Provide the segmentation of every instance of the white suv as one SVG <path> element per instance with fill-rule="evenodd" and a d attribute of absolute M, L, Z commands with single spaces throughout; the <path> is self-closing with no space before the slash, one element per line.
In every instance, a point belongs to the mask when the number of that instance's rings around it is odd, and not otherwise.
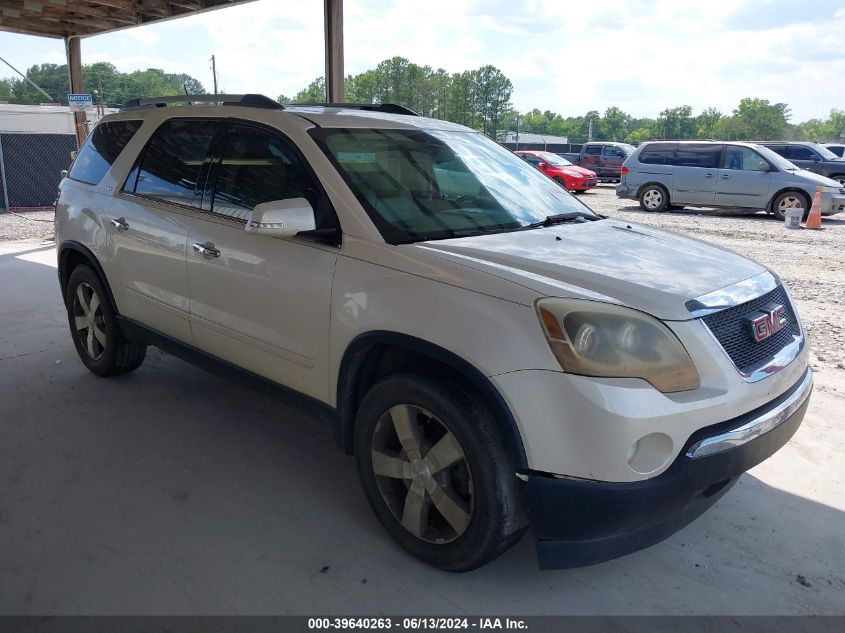
<path fill-rule="evenodd" d="M 479 567 L 509 547 L 531 525 L 541 567 L 556 568 L 598 563 L 656 543 L 697 517 L 731 487 L 742 473 L 782 447 L 803 419 L 812 385 L 804 334 L 794 305 L 775 272 L 730 251 L 656 229 L 603 218 L 523 161 L 481 134 L 455 124 L 416 116 L 396 106 L 281 106 L 263 96 L 203 97 L 143 100 L 102 119 L 62 182 L 56 218 L 59 276 L 74 342 L 84 364 L 100 377 L 137 370 L 151 344 L 203 366 L 273 385 L 331 421 L 340 449 L 354 455 L 367 499 L 386 530 L 410 553 L 443 569 L 458 571 Z"/>

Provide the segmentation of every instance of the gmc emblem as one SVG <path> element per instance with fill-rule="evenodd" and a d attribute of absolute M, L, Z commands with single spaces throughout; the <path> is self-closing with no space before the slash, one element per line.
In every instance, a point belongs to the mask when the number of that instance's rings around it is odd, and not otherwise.
<path fill-rule="evenodd" d="M 788 324 L 785 307 L 779 304 L 770 304 L 765 306 L 758 312 L 753 313 L 746 318 L 752 338 L 757 342 L 763 341 L 782 329 Z"/>

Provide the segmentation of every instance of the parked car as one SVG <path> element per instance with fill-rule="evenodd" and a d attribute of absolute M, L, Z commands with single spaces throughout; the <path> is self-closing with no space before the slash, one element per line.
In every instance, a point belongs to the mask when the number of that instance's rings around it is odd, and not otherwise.
<path fill-rule="evenodd" d="M 583 145 L 580 153 L 567 153 L 561 154 L 562 157 L 577 165 L 594 171 L 602 181 L 619 181 L 621 167 L 625 159 L 636 149 L 632 145 L 614 142 L 588 142 Z"/>
<path fill-rule="evenodd" d="M 817 187 L 822 185 L 821 209 L 824 216 L 845 211 L 845 188 L 835 181 L 799 168 L 771 150 L 755 144 L 690 141 L 672 142 L 656 141 L 643 144 L 626 160 L 622 170 L 622 179 L 616 190 L 619 197 L 638 200 L 645 211 L 661 211 L 680 206 L 698 206 L 765 210 L 783 221 L 787 207 L 802 207 L 808 215 Z"/>
<path fill-rule="evenodd" d="M 845 160 L 820 144 L 809 142 L 761 142 L 757 144 L 768 148 L 780 155 L 799 167 L 835 180 L 841 185 L 845 187 Z"/>
<path fill-rule="evenodd" d="M 827 144 L 823 146 L 831 152 L 836 156 L 842 158 L 845 154 L 845 145 L 841 144 Z"/>
<path fill-rule="evenodd" d="M 583 192 L 598 186 L 597 174 L 590 170 L 580 167 L 554 153 L 538 151 L 516 151 L 515 154 L 540 171 L 554 180 L 568 191 Z"/>
<path fill-rule="evenodd" d="M 511 546 L 530 523 L 543 568 L 594 564 L 657 543 L 695 518 L 727 492 L 743 472 L 770 456 L 790 439 L 804 416 L 813 382 L 804 330 L 786 287 L 772 270 L 730 251 L 658 229 L 600 217 L 535 169 L 483 135 L 460 125 L 401 113 L 397 105 L 282 106 L 263 96 L 192 96 L 137 100 L 99 122 L 61 183 L 55 222 L 59 281 L 74 345 L 83 364 L 98 377 L 122 375 L 140 368 L 151 344 L 204 367 L 270 387 L 327 420 L 342 451 L 354 455 L 364 493 L 385 530 L 408 552 L 432 565 L 457 572 L 481 566 Z"/>

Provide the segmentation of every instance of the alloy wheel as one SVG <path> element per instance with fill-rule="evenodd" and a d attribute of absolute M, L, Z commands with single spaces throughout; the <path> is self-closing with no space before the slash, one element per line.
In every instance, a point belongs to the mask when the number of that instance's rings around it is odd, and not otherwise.
<path fill-rule="evenodd" d="M 778 211 L 784 212 L 786 209 L 798 207 L 803 207 L 803 201 L 799 197 L 795 196 L 787 196 L 780 200 L 778 207 Z"/>
<path fill-rule="evenodd" d="M 75 329 L 75 334 L 86 353 L 92 360 L 98 360 L 102 358 L 105 351 L 107 339 L 105 331 L 105 320 L 100 299 L 93 287 L 83 281 L 77 287 L 73 303 L 73 310 Z"/>
<path fill-rule="evenodd" d="M 415 405 L 401 404 L 392 407 L 380 418 L 373 431 L 371 453 L 373 471 L 383 500 L 396 519 L 414 536 L 429 543 L 441 544 L 455 541 L 463 535 L 471 521 L 474 504 L 474 483 L 464 450 L 455 436 L 440 419 L 424 409 Z"/>
<path fill-rule="evenodd" d="M 649 209 L 655 209 L 659 208 L 663 201 L 663 194 L 659 190 L 655 189 L 651 189 L 644 193 L 643 198 L 644 205 Z"/>

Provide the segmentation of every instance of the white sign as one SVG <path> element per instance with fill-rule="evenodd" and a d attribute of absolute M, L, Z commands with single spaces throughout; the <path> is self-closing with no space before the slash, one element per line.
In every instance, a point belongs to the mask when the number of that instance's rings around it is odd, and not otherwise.
<path fill-rule="evenodd" d="M 77 111 L 84 111 L 89 108 L 93 107 L 93 100 L 91 94 L 68 94 L 68 100 L 70 111 L 74 112 Z"/>

